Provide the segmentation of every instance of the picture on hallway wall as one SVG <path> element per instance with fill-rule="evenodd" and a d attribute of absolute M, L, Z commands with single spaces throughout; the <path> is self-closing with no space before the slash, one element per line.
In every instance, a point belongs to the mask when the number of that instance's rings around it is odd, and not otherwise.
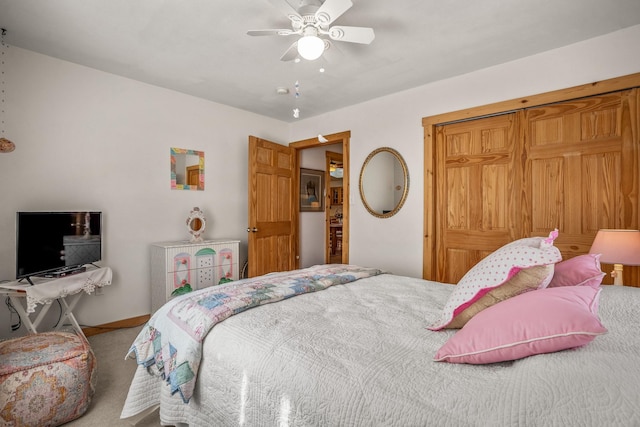
<path fill-rule="evenodd" d="M 324 171 L 311 169 L 306 169 L 300 168 L 300 212 L 324 212 Z"/>

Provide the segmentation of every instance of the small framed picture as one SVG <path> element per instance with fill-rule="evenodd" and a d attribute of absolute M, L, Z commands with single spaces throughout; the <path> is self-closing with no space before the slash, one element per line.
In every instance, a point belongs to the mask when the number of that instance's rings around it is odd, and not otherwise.
<path fill-rule="evenodd" d="M 300 168 L 300 212 L 324 212 L 324 171 L 318 170 Z"/>

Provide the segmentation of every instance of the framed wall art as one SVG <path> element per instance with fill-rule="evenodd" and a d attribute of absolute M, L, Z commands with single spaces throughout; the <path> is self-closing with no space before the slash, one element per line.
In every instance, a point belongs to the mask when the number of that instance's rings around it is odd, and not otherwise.
<path fill-rule="evenodd" d="M 324 212 L 324 171 L 318 170 L 300 168 L 300 212 Z"/>

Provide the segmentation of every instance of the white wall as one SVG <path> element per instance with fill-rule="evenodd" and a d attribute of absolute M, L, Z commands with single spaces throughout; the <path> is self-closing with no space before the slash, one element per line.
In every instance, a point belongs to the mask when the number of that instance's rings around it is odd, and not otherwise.
<path fill-rule="evenodd" d="M 81 324 L 88 325 L 102 324 L 150 313 L 149 243 L 156 241 L 189 239 L 185 221 L 193 206 L 202 207 L 208 220 L 205 238 L 241 238 L 241 263 L 246 259 L 248 134 L 287 143 L 289 127 L 286 123 L 77 65 L 10 46 L 5 59 L 6 73 L 6 136 L 17 144 L 14 153 L 0 154 L 0 279 L 15 279 L 15 212 L 22 210 L 64 210 L 87 209 L 103 211 L 104 230 L 103 265 L 113 267 L 114 283 L 99 296 L 84 298 L 75 312 Z M 171 146 L 205 151 L 205 192 L 170 190 L 170 150 Z M 0 338 L 9 335 L 9 312 L 2 303 L 0 310 Z M 58 308 L 52 308 L 55 320 Z"/>
<path fill-rule="evenodd" d="M 326 221 L 324 212 L 300 212 L 299 216 L 300 244 L 299 253 L 300 257 L 299 264 L 300 268 L 304 268 L 319 264 L 325 263 L 325 225 Z M 302 150 L 300 156 L 300 167 L 325 171 L 326 167 L 326 154 L 327 148 L 321 147 L 315 147 Z"/>
<path fill-rule="evenodd" d="M 92 209 L 104 211 L 104 264 L 114 268 L 114 284 L 101 296 L 85 298 L 76 311 L 82 324 L 101 324 L 146 314 L 150 312 L 149 269 L 149 242 L 188 238 L 184 220 L 193 206 L 202 207 L 208 219 L 206 238 L 230 237 L 242 239 L 243 261 L 246 254 L 247 192 L 247 136 L 251 134 L 282 143 L 351 129 L 350 200 L 350 263 L 380 267 L 395 273 L 420 277 L 422 273 L 423 204 L 423 138 L 422 117 L 640 72 L 637 42 L 640 38 L 640 25 L 585 42 L 378 99 L 290 125 L 242 111 L 11 47 L 6 58 L 6 136 L 17 144 L 16 152 L 0 155 L 0 279 L 13 279 L 15 266 L 15 212 L 19 210 L 55 210 Z M 360 201 L 357 186 L 360 168 L 369 151 L 387 145 L 402 153 L 410 173 L 409 198 L 398 215 L 381 220 L 368 214 Z M 169 150 L 171 146 L 205 151 L 205 192 L 171 191 L 169 180 Z M 9 335 L 9 311 L 0 308 L 0 338 Z"/>
<path fill-rule="evenodd" d="M 422 277 L 423 211 L 423 117 L 560 89 L 640 72 L 640 57 L 638 45 L 640 38 L 640 25 L 569 46 L 465 75 L 437 82 L 294 123 L 291 132 L 291 140 L 303 139 L 316 134 L 329 134 L 351 129 L 350 172 L 350 263 L 383 268 L 398 274 Z M 382 146 L 389 146 L 399 151 L 407 163 L 410 175 L 410 184 L 407 202 L 398 214 L 390 218 L 380 219 L 369 214 L 360 201 L 357 184 L 361 166 L 370 152 Z"/>

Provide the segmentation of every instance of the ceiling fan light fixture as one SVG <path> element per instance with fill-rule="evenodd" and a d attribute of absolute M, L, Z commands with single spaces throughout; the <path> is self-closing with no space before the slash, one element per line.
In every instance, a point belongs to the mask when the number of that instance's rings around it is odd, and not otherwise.
<path fill-rule="evenodd" d="M 298 52 L 302 58 L 312 61 L 317 59 L 321 56 L 324 51 L 325 47 L 324 41 L 318 37 L 312 35 L 308 35 L 302 37 L 298 40 L 297 45 Z"/>

